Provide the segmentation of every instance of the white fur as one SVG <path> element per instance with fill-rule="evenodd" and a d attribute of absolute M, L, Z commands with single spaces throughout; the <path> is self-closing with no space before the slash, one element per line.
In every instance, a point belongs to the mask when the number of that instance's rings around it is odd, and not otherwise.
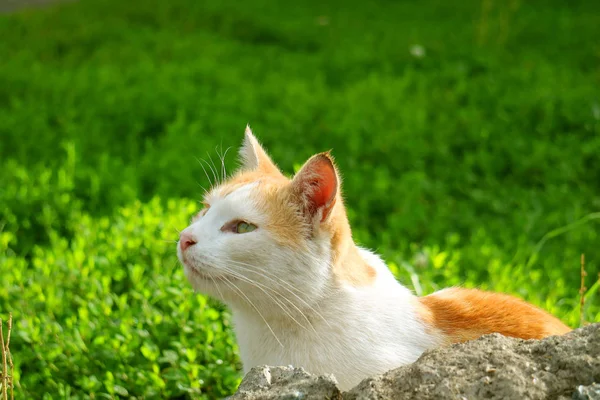
<path fill-rule="evenodd" d="M 292 365 L 302 367 L 314 374 L 334 374 L 343 390 L 349 389 L 365 378 L 414 361 L 426 349 L 441 344 L 441 339 L 432 334 L 417 316 L 414 296 L 409 290 L 398 283 L 380 258 L 366 250 L 360 249 L 361 256 L 377 271 L 375 282 L 371 286 L 355 287 L 337 282 L 327 260 L 331 259 L 330 239 L 326 233 L 317 230 L 313 238 L 302 239 L 301 251 L 282 245 L 263 226 L 267 219 L 257 208 L 252 196 L 257 184 L 249 184 L 224 197 L 219 197 L 217 191 L 209 200 L 211 207 L 207 213 L 182 232 L 194 236 L 197 244 L 189 248 L 183 255 L 178 245 L 178 255 L 184 264 L 187 275 L 196 289 L 222 299 L 232 310 L 240 353 L 246 372 L 255 365 Z M 234 219 L 241 219 L 258 225 L 257 231 L 241 234 L 220 231 L 223 225 Z M 238 277 L 230 283 L 222 281 L 223 276 Z M 194 274 L 194 269 L 213 278 L 207 279 Z"/>

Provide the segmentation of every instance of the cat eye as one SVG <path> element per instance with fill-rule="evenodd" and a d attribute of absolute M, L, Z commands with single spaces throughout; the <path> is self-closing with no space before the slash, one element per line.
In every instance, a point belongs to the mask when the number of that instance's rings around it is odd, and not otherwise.
<path fill-rule="evenodd" d="M 234 220 L 225 224 L 221 229 L 222 232 L 230 232 L 239 234 L 252 232 L 257 229 L 257 226 L 251 223 L 241 220 Z"/>
<path fill-rule="evenodd" d="M 244 221 L 240 221 L 235 225 L 235 229 L 234 232 L 237 233 L 241 234 L 242 233 L 246 233 L 254 231 L 257 227 L 256 225 L 248 223 Z"/>

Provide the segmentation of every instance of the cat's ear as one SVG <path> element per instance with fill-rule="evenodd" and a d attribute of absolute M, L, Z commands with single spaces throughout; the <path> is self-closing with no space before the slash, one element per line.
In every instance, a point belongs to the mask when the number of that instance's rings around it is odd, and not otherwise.
<path fill-rule="evenodd" d="M 259 169 L 266 173 L 280 172 L 277 166 L 272 161 L 253 134 L 249 126 L 246 126 L 244 141 L 239 151 L 242 164 L 242 169 L 250 171 Z"/>
<path fill-rule="evenodd" d="M 332 158 L 329 153 L 320 153 L 310 158 L 303 166 L 293 179 L 292 184 L 293 190 L 296 195 L 301 200 L 304 212 L 310 217 L 313 218 L 318 215 L 321 222 L 325 221 L 330 215 L 335 203 L 338 190 L 339 180 L 337 171 Z"/>

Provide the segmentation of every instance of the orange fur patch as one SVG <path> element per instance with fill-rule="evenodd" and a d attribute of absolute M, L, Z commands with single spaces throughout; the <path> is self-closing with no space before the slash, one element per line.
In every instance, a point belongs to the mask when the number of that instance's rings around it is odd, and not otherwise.
<path fill-rule="evenodd" d="M 539 339 L 547 336 L 564 334 L 571 330 L 558 319 L 546 312 L 522 300 L 505 294 L 486 292 L 474 289 L 451 288 L 418 299 L 420 304 L 419 311 L 422 320 L 442 333 L 448 343 L 462 342 L 475 339 L 485 334 L 498 333 L 507 336 L 525 339 Z"/>
<path fill-rule="evenodd" d="M 332 216 L 326 223 L 326 227 L 331 233 L 332 250 L 333 252 L 332 262 L 334 274 L 338 281 L 346 283 L 356 287 L 372 285 L 376 277 L 376 270 L 371 266 L 367 264 L 360 254 L 352 238 L 351 230 L 341 196 L 339 196 L 332 211 Z"/>
<path fill-rule="evenodd" d="M 290 198 L 289 189 L 289 181 L 283 186 L 276 184 L 275 185 L 261 182 L 259 186 L 259 191 L 255 197 L 256 204 L 268 218 L 268 224 L 267 229 L 272 233 L 274 238 L 281 244 L 300 251 L 307 250 L 300 248 L 304 240 L 309 234 L 310 230 L 300 213 L 299 209 Z"/>

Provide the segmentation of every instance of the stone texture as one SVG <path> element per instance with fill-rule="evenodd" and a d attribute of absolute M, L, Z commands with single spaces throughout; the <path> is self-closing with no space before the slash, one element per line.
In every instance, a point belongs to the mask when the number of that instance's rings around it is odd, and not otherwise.
<path fill-rule="evenodd" d="M 589 400 L 600 399 L 600 384 L 591 384 L 593 385 L 585 386 L 581 385 L 577 387 L 575 392 L 572 397 L 573 400 Z"/>
<path fill-rule="evenodd" d="M 566 335 L 528 341 L 504 337 L 498 334 L 487 335 L 474 341 L 427 351 L 414 363 L 365 380 L 348 392 L 339 393 L 334 376 L 312 376 L 301 368 L 283 367 L 259 367 L 252 369 L 244 379 L 233 399 L 354 399 L 358 400 L 411 399 L 600 399 L 600 324 L 595 324 L 574 331 Z"/>
<path fill-rule="evenodd" d="M 237 393 L 229 398 L 233 400 L 269 400 L 273 399 L 292 400 L 329 399 L 334 400 L 342 398 L 340 390 L 337 387 L 337 382 L 333 375 L 323 376 L 313 376 L 305 371 L 303 368 L 295 368 L 291 366 L 283 367 L 274 367 L 263 366 L 253 368 L 244 378 L 238 389 Z"/>

